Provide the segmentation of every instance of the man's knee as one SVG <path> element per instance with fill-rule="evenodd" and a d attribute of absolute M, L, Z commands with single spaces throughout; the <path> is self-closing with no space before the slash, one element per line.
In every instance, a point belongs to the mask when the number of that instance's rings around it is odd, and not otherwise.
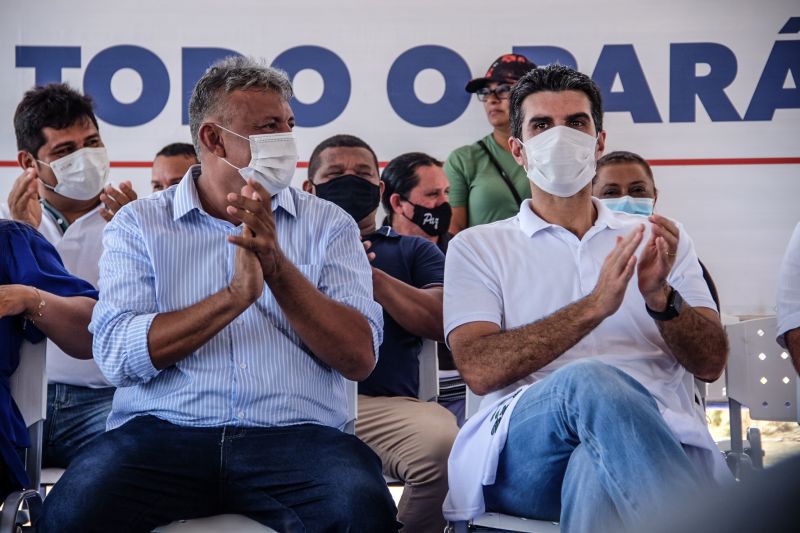
<path fill-rule="evenodd" d="M 65 472 L 50 492 L 45 500 L 41 522 L 41 531 L 92 531 L 91 521 L 105 510 L 114 508 L 114 502 L 109 495 L 113 492 L 112 488 L 123 479 L 124 475 L 122 466 L 126 458 L 125 450 L 120 448 L 118 430 L 112 433 L 106 433 L 97 437 L 90 445 L 82 447 Z"/>
<path fill-rule="evenodd" d="M 364 444 L 348 434 L 346 438 L 355 440 L 349 447 L 350 455 L 343 468 L 329 470 L 330 484 L 329 496 L 320 502 L 321 512 L 334 523 L 349 527 L 351 531 L 396 531 L 396 508 L 382 476 L 380 459 Z"/>
<path fill-rule="evenodd" d="M 447 460 L 459 429 L 454 415 L 444 407 L 432 402 L 422 403 L 422 411 L 415 421 L 415 434 L 420 443 L 423 459 L 427 458 L 433 461 Z"/>

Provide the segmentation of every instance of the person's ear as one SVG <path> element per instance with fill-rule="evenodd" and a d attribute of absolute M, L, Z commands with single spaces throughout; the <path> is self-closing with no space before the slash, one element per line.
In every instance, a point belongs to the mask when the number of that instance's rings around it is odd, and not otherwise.
<path fill-rule="evenodd" d="M 382 180 L 380 180 L 379 187 L 379 197 L 382 198 L 385 190 L 385 182 Z"/>
<path fill-rule="evenodd" d="M 658 198 L 658 189 L 656 188 L 654 188 L 654 207 L 656 203 Z"/>
<path fill-rule="evenodd" d="M 22 150 L 17 153 L 17 161 L 20 167 L 24 170 L 33 167 L 37 167 L 37 163 L 35 157 L 31 153 L 27 151 Z"/>
<path fill-rule="evenodd" d="M 198 131 L 198 136 L 201 146 L 208 152 L 216 155 L 221 158 L 226 158 L 226 153 L 223 140 L 217 129 L 210 123 L 203 123 Z"/>
<path fill-rule="evenodd" d="M 398 193 L 394 193 L 389 197 L 389 201 L 392 211 L 392 212 L 400 214 L 402 211 L 402 207 L 401 203 L 402 199 Z"/>
<path fill-rule="evenodd" d="M 527 157 L 522 142 L 514 137 L 510 137 L 508 141 L 508 145 L 511 153 L 517 163 L 525 169 L 527 169 Z"/>
<path fill-rule="evenodd" d="M 605 149 L 605 145 L 606 133 L 603 129 L 597 136 L 596 152 L 595 156 L 596 160 L 601 158 Z"/>
<path fill-rule="evenodd" d="M 315 188 L 313 183 L 310 180 L 306 179 L 302 184 L 302 188 L 305 192 L 316 196 Z"/>

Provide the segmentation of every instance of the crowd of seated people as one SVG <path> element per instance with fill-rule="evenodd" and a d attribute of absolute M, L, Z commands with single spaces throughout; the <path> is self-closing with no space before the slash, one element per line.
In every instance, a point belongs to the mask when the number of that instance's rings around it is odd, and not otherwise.
<path fill-rule="evenodd" d="M 331 136 L 313 149 L 302 190 L 289 186 L 299 159 L 293 131 L 292 86 L 286 74 L 253 58 L 229 57 L 213 64 L 194 86 L 189 105 L 191 143 L 171 143 L 158 152 L 152 164 L 152 194 L 139 196 L 129 182 L 108 185 L 109 161 L 90 99 L 63 83 L 37 87 L 23 95 L 14 119 L 21 172 L 0 212 L 0 260 L 0 326 L 3 379 L 0 488 L 5 494 L 28 483 L 19 455 L 31 443 L 7 386 L 23 341 L 47 343 L 47 424 L 44 437 L 44 465 L 67 468 L 46 499 L 37 527 L 44 532 L 145 531 L 179 520 L 228 513 L 245 515 L 277 531 L 433 532 L 488 511 L 560 522 L 563 532 L 638 530 L 669 512 L 676 497 L 713 491 L 733 479 L 682 381 L 687 372 L 704 381 L 716 380 L 726 365 L 727 345 L 715 289 L 683 225 L 653 210 L 658 196 L 651 168 L 641 156 L 628 152 L 605 153 L 601 91 L 589 77 L 567 66 L 535 66 L 522 56 L 507 53 L 465 88 L 483 102 L 493 131 L 481 143 L 456 149 L 444 164 L 423 152 L 400 153 L 382 171 L 371 145 L 349 133 Z M 785 257 L 779 300 L 779 340 L 800 360 L 799 229 Z M 419 400 L 419 355 L 425 340 L 440 342 L 441 397 L 437 403 Z M 347 382 L 358 381 L 356 434 L 348 434 Z M 464 383 L 483 398 L 480 412 L 464 421 Z M 404 490 L 396 506 L 383 476 L 399 480 Z M 376 224 L 381 203 L 387 219 Z"/>

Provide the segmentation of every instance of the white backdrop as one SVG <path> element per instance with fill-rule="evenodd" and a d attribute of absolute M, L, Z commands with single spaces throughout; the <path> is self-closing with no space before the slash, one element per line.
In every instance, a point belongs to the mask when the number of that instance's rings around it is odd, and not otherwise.
<path fill-rule="evenodd" d="M 778 266 L 793 226 L 800 220 L 800 88 L 800 52 L 796 55 L 800 25 L 789 21 L 800 14 L 797 0 L 746 1 L 644 0 L 593 1 L 544 0 L 493 5 L 474 0 L 392 0 L 379 2 L 303 0 L 279 3 L 256 0 L 137 2 L 2 0 L 0 10 L 0 200 L 5 198 L 17 173 L 12 117 L 18 100 L 62 53 L 68 56 L 60 78 L 102 100 L 88 88 L 102 86 L 103 65 L 111 47 L 135 46 L 158 58 L 167 72 L 170 86 L 148 92 L 167 99 L 154 116 L 135 126 L 120 126 L 118 118 L 101 119 L 101 133 L 115 165 L 112 180 L 132 179 L 142 195 L 149 191 L 149 169 L 128 165 L 147 163 L 164 144 L 189 139 L 188 127 L 181 123 L 183 56 L 185 48 L 225 48 L 271 60 L 296 47 L 323 47 L 340 58 L 350 78 L 349 100 L 341 113 L 319 125 L 297 127 L 296 134 L 303 161 L 318 142 L 337 132 L 361 135 L 384 161 L 406 151 L 421 150 L 443 159 L 454 148 L 473 141 L 489 131 L 480 105 L 474 98 L 450 119 L 442 119 L 440 110 L 413 120 L 393 107 L 389 94 L 403 89 L 388 81 L 396 60 L 417 46 L 432 45 L 449 49 L 455 59 L 448 66 L 463 61 L 472 76 L 482 75 L 496 57 L 517 47 L 550 46 L 568 50 L 584 73 L 620 69 L 610 89 L 646 105 L 651 123 L 624 110 L 606 113 L 607 149 L 633 150 L 652 160 L 719 160 L 728 164 L 660 166 L 654 168 L 660 194 L 657 210 L 683 222 L 696 242 L 698 252 L 717 282 L 725 311 L 731 314 L 772 314 Z M 421 68 L 411 91 L 425 106 L 460 92 L 466 80 L 456 74 Z M 118 67 L 112 61 L 105 85 L 120 107 L 145 99 L 145 80 L 135 69 Z M 300 68 L 294 79 L 298 103 L 312 105 L 343 90 L 341 84 L 325 83 L 318 71 Z M 727 76 L 709 96 L 693 97 L 686 84 Z M 753 97 L 768 63 L 782 77 L 777 87 Z M 758 118 L 747 113 L 754 99 L 778 109 Z M 741 164 L 737 157 L 769 163 L 788 157 L 792 164 Z M 414 124 L 432 117 L 441 123 L 432 127 Z M 297 185 L 305 178 L 302 168 L 294 178 Z M 32 55 L 30 47 L 51 47 Z"/>

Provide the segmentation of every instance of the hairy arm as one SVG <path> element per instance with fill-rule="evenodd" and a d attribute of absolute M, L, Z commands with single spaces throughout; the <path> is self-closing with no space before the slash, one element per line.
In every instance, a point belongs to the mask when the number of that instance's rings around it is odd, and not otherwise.
<path fill-rule="evenodd" d="M 540 320 L 522 327 L 503 332 L 498 325 L 490 322 L 471 322 L 458 327 L 450 333 L 449 339 L 455 361 L 464 379 L 476 394 L 484 395 L 507 386 L 525 377 L 547 365 L 573 346 L 600 324 L 605 317 L 597 303 L 598 295 L 590 295 Z"/>
<path fill-rule="evenodd" d="M 698 307 L 691 307 L 685 303 L 680 314 L 670 321 L 656 321 L 657 327 L 672 353 L 684 368 L 703 381 L 712 382 L 719 378 L 727 363 L 728 345 L 727 338 L 716 311 L 708 308 Z"/>
<path fill-rule="evenodd" d="M 478 321 L 464 324 L 452 330 L 448 337 L 456 363 L 468 385 L 478 394 L 483 395 L 507 386 L 547 365 L 573 346 L 619 308 L 623 300 L 627 285 L 634 273 L 636 258 L 633 254 L 642 238 L 643 227 L 639 227 L 624 238 L 618 238 L 614 248 L 605 259 L 596 287 L 589 295 L 540 320 L 516 329 L 502 332 L 497 324 Z"/>
<path fill-rule="evenodd" d="M 716 311 L 709 308 L 691 306 L 684 303 L 680 315 L 668 321 L 656 321 L 657 327 L 672 353 L 684 368 L 702 380 L 710 382 L 715 380 L 721 375 L 727 361 L 728 349 L 727 338 Z M 667 283 L 667 277 L 672 270 L 677 256 L 680 242 L 679 230 L 673 222 L 664 217 L 654 215 L 649 218 L 653 226 L 651 236 L 641 255 L 638 268 L 638 285 L 647 306 L 654 311 L 666 310 L 668 297 L 672 289 Z M 683 260 L 695 265 L 697 257 L 683 255 Z"/>

